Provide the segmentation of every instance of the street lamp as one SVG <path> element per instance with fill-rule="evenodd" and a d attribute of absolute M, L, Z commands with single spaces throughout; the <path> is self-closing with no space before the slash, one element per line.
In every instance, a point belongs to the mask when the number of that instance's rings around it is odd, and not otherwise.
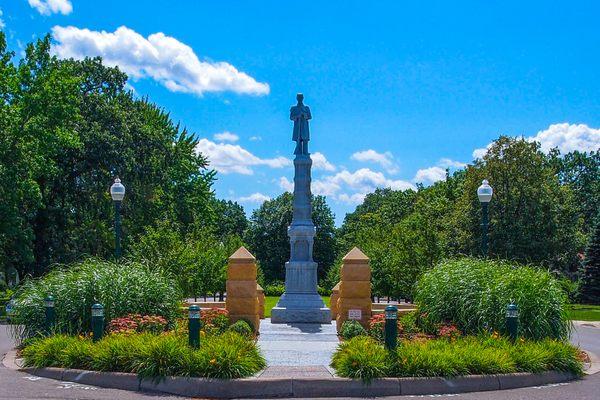
<path fill-rule="evenodd" d="M 110 188 L 110 193 L 115 205 L 115 255 L 118 259 L 121 255 L 121 226 L 120 215 L 121 203 L 125 195 L 125 186 L 121 184 L 121 180 L 117 177 L 114 181 L 113 185 Z"/>
<path fill-rule="evenodd" d="M 493 190 L 489 183 L 485 178 L 482 182 L 481 186 L 478 187 L 477 192 L 478 197 L 480 202 L 482 206 L 482 239 L 481 243 L 482 251 L 483 256 L 486 257 L 488 253 L 488 228 L 489 224 L 488 219 L 488 206 L 493 194 Z"/>

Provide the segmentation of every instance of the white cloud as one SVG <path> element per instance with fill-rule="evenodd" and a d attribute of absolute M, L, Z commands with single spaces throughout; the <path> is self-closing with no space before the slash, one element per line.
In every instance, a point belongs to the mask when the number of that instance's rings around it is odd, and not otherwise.
<path fill-rule="evenodd" d="M 327 176 L 312 182 L 312 191 L 314 194 L 327 196 L 337 200 L 345 202 L 356 203 L 361 196 L 364 198 L 365 194 L 373 191 L 377 188 L 390 188 L 397 190 L 416 189 L 412 183 L 406 181 L 389 179 L 383 173 L 374 171 L 367 168 L 363 168 L 352 172 L 345 170 L 339 172 L 333 175 Z"/>
<path fill-rule="evenodd" d="M 262 141 L 262 137 L 260 136 L 252 136 L 248 139 L 250 139 L 250 141 Z"/>
<path fill-rule="evenodd" d="M 5 23 L 3 19 L 1 17 L 3 16 L 3 12 L 1 8 L 0 10 L 0 29 L 3 29 L 5 27 Z"/>
<path fill-rule="evenodd" d="M 255 203 L 261 204 L 266 201 L 270 200 L 270 197 L 258 192 L 251 194 L 251 195 L 238 198 L 239 203 L 240 202 Z"/>
<path fill-rule="evenodd" d="M 446 179 L 446 170 L 441 167 L 436 166 L 423 169 L 419 169 L 416 174 L 414 180 L 415 182 L 426 183 L 434 183 L 438 181 L 442 181 Z"/>
<path fill-rule="evenodd" d="M 431 167 L 420 169 L 416 172 L 413 182 L 417 183 L 432 184 L 438 181 L 442 181 L 446 179 L 446 169 L 455 168 L 464 168 L 467 164 L 447 158 L 443 158 L 438 161 L 436 165 Z"/>
<path fill-rule="evenodd" d="M 253 175 L 252 167 L 263 165 L 273 168 L 282 168 L 291 165 L 291 160 L 284 157 L 278 157 L 270 159 L 262 159 L 256 156 L 247 150 L 238 145 L 222 143 L 216 143 L 204 138 L 199 140 L 196 150 L 206 156 L 210 162 L 210 167 L 224 174 L 233 173 L 237 173 L 247 175 Z"/>
<path fill-rule="evenodd" d="M 280 177 L 279 182 L 279 186 L 284 190 L 288 192 L 292 193 L 294 189 L 294 183 L 286 178 L 287 177 Z"/>
<path fill-rule="evenodd" d="M 350 195 L 343 193 L 338 196 L 338 200 L 345 203 L 357 205 L 363 202 L 366 195 L 365 193 L 355 193 L 351 195 Z"/>
<path fill-rule="evenodd" d="M 49 15 L 59 13 L 66 15 L 70 14 L 73 8 L 70 0 L 28 0 L 29 5 L 37 10 L 40 14 L 45 15 Z"/>
<path fill-rule="evenodd" d="M 576 150 L 584 152 L 597 151 L 600 149 L 600 129 L 595 129 L 590 127 L 585 124 L 578 124 L 561 123 L 550 125 L 547 129 L 540 131 L 534 136 L 524 138 L 530 142 L 536 141 L 540 143 L 541 150 L 546 153 L 557 146 L 562 154 L 568 153 Z M 490 143 L 484 148 L 475 149 L 472 154 L 474 158 L 481 158 L 485 155 L 492 144 Z"/>
<path fill-rule="evenodd" d="M 398 167 L 393 160 L 394 158 L 391 152 L 380 153 L 371 149 L 362 151 L 352 154 L 351 159 L 362 162 L 372 162 L 381 165 L 388 172 L 393 174 L 398 172 Z"/>
<path fill-rule="evenodd" d="M 541 150 L 547 153 L 553 148 L 558 147 L 563 154 L 577 150 L 580 151 L 596 151 L 600 149 L 600 129 L 595 129 L 583 124 L 577 124 L 561 123 L 551 125 L 545 130 L 537 132 L 536 136 L 526 138 L 529 141 L 538 141 L 541 145 Z"/>
<path fill-rule="evenodd" d="M 333 171 L 337 170 L 335 166 L 329 162 L 323 154 L 319 152 L 316 152 L 311 154 L 311 158 L 313 162 L 313 168 L 317 169 L 318 170 Z"/>
<path fill-rule="evenodd" d="M 101 56 L 106 64 L 117 66 L 135 79 L 152 78 L 171 91 L 201 95 L 207 92 L 232 91 L 239 94 L 262 95 L 268 94 L 270 89 L 268 84 L 260 82 L 226 62 L 201 61 L 190 46 L 160 32 L 152 34 L 145 38 L 135 31 L 124 26 L 119 27 L 115 32 L 95 31 L 70 26 L 66 27 L 53 26 L 52 34 L 57 43 L 53 47 L 53 51 L 58 57 L 81 59 L 87 56 Z"/>
<path fill-rule="evenodd" d="M 446 168 L 463 168 L 467 166 L 467 164 L 459 161 L 452 160 L 448 158 L 441 158 L 437 164 L 439 167 Z"/>
<path fill-rule="evenodd" d="M 239 140 L 239 136 L 228 131 L 224 131 L 224 132 L 213 135 L 214 139 L 220 142 L 236 142 Z"/>

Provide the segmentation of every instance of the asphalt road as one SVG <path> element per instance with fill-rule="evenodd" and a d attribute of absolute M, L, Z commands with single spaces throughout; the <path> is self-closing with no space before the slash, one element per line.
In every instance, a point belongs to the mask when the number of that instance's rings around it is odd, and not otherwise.
<path fill-rule="evenodd" d="M 37 377 L 6 368 L 0 363 L 0 400 L 42 399 L 99 400 L 175 399 L 182 400 L 182 397 L 99 388 Z M 589 400 L 598 400 L 600 391 L 600 372 L 575 382 L 520 389 L 490 392 L 482 392 L 454 395 L 388 397 L 384 399 L 433 398 L 448 398 L 480 400 L 559 400 L 566 399 Z M 572 341 L 600 356 L 600 329 L 581 326 L 574 331 Z M 0 326 L 0 358 L 14 346 L 7 333 L 6 326 Z"/>

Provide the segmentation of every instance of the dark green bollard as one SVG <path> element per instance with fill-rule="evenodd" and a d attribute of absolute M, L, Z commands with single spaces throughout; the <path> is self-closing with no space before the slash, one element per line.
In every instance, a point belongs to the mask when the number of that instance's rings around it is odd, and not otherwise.
<path fill-rule="evenodd" d="M 510 338 L 513 342 L 517 340 L 518 334 L 518 326 L 519 322 L 518 321 L 519 315 L 518 306 L 512 303 L 507 306 L 506 311 L 506 328 L 508 332 Z"/>
<path fill-rule="evenodd" d="M 102 339 L 104 331 L 104 307 L 100 304 L 97 303 L 92 306 L 91 310 L 92 316 L 92 329 L 93 335 L 92 339 L 94 343 Z"/>
<path fill-rule="evenodd" d="M 398 308 L 392 305 L 388 305 L 385 309 L 385 326 L 384 330 L 385 336 L 385 347 L 389 350 L 395 350 L 397 346 L 398 326 L 397 328 Z"/>
<path fill-rule="evenodd" d="M 188 323 L 189 337 L 189 345 L 194 348 L 198 348 L 200 344 L 200 307 L 196 305 L 189 306 L 188 315 L 189 319 Z"/>
<path fill-rule="evenodd" d="M 55 300 L 52 295 L 48 295 L 44 300 L 45 312 L 45 324 L 46 334 L 49 335 L 52 333 L 54 327 L 55 321 Z"/>

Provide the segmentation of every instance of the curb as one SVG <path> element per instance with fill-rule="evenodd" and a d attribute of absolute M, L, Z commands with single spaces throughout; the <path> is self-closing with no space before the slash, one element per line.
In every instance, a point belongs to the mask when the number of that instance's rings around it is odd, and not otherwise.
<path fill-rule="evenodd" d="M 411 395 L 428 395 L 451 394 L 509 389 L 559 383 L 574 380 L 578 377 L 570 373 L 552 371 L 536 374 L 523 373 L 502 375 L 480 375 L 466 376 L 448 379 L 442 378 L 389 378 L 377 379 L 369 384 L 346 378 L 251 378 L 227 380 L 183 377 L 168 377 L 158 382 L 147 379 L 140 380 L 137 375 L 129 373 L 101 372 L 55 368 L 24 368 L 20 371 L 41 377 L 107 388 L 164 393 L 188 397 L 217 398 L 229 399 L 243 397 L 247 398 L 318 397 L 369 397 Z"/>

